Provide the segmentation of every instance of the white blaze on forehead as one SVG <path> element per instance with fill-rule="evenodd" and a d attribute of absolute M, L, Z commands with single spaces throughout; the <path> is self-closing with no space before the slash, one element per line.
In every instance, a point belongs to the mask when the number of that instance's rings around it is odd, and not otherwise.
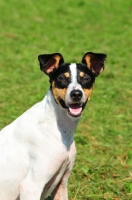
<path fill-rule="evenodd" d="M 70 69 L 71 78 L 71 82 L 76 84 L 77 82 L 77 67 L 76 63 L 71 63 L 69 67 Z"/>
<path fill-rule="evenodd" d="M 78 83 L 77 78 L 77 64 L 75 63 L 71 63 L 69 67 L 70 68 L 71 80 L 70 87 L 73 91 L 73 89 L 79 90 L 77 89 L 82 90 L 82 88 L 80 84 Z"/>
<path fill-rule="evenodd" d="M 72 63 L 69 65 L 70 75 L 71 81 L 67 89 L 66 95 L 65 97 L 65 101 L 66 105 L 74 103 L 73 102 L 71 98 L 71 91 L 75 90 L 79 90 L 82 91 L 82 95 L 83 94 L 81 99 L 80 102 L 83 103 L 86 101 L 86 98 L 82 87 L 80 83 L 78 83 L 77 76 L 78 76 L 77 71 L 77 65 L 76 63 Z"/>

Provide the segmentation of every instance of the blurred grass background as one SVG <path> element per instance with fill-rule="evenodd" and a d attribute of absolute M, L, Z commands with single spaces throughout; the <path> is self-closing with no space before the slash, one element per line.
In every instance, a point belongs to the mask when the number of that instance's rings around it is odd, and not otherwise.
<path fill-rule="evenodd" d="M 66 62 L 80 62 L 85 52 L 89 51 L 106 53 L 108 57 L 105 70 L 97 79 L 95 84 L 93 96 L 84 113 L 75 135 L 77 150 L 76 162 L 69 181 L 69 200 L 132 200 L 132 100 L 132 85 L 131 80 L 132 70 L 131 63 L 132 41 L 132 0 L 116 0 L 118 1 L 110 0 L 106 1 L 102 0 L 83 0 L 47 1 L 23 0 L 19 1 L 15 0 L 10 0 L 6 1 L 2 0 L 0 2 L 0 100 L 0 129 L 11 122 L 31 106 L 42 99 L 49 87 L 48 78 L 39 69 L 37 57 L 39 54 L 59 52 L 64 56 Z"/>

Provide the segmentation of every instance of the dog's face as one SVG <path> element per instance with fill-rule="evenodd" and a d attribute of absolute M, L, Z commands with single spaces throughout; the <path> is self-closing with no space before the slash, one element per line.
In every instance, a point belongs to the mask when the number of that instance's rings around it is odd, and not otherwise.
<path fill-rule="evenodd" d="M 63 109 L 67 110 L 68 114 L 73 117 L 78 117 L 81 115 L 84 108 L 88 100 L 90 100 L 91 94 L 92 96 L 93 85 L 95 81 L 95 77 L 99 75 L 104 69 L 104 62 L 106 58 L 106 54 L 96 54 L 91 52 L 87 52 L 84 56 L 81 63 L 64 63 L 64 60 L 61 54 L 58 53 L 52 54 L 41 55 L 38 57 L 40 62 L 40 66 L 41 70 L 45 72 L 50 77 L 51 89 L 55 100 L 57 104 L 61 106 Z"/>
<path fill-rule="evenodd" d="M 56 70 L 54 74 L 52 74 L 50 78 L 51 86 L 52 91 L 55 99 L 58 104 L 68 111 L 69 115 L 76 117 L 80 116 L 84 108 L 87 101 L 88 100 L 89 100 L 92 93 L 93 85 L 95 78 L 85 65 L 81 64 L 71 63 L 73 64 L 63 64 Z"/>

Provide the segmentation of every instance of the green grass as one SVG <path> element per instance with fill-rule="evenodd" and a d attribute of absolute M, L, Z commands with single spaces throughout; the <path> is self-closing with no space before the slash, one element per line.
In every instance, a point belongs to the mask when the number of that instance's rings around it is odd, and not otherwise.
<path fill-rule="evenodd" d="M 106 53 L 108 57 L 105 71 L 97 78 L 92 98 L 86 109 L 78 127 L 75 136 L 77 151 L 77 155 L 75 165 L 69 180 L 69 200 L 132 200 L 132 88 L 131 79 L 132 69 L 131 65 L 132 43 L 132 0 L 116 0 L 96 0 L 56 1 L 51 1 L 21 0 L 23 1 L 11 0 L 6 1 L 2 0 L 0 2 L 0 105 L 0 129 L 12 121 L 31 106 L 43 98 L 49 87 L 48 79 L 39 69 L 37 56 L 42 53 L 46 53 L 61 52 L 67 62 L 75 61 L 80 62 L 82 57 L 85 52 L 89 51 Z"/>

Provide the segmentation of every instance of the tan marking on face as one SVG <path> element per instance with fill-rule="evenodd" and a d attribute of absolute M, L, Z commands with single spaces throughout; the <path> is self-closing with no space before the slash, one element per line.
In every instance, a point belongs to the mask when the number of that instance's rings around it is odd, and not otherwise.
<path fill-rule="evenodd" d="M 52 85 L 52 91 L 55 99 L 58 104 L 61 105 L 60 103 L 60 99 L 63 99 L 61 100 L 65 101 L 65 99 L 67 88 L 61 89 L 62 88 L 58 88 L 55 86 L 55 82 L 53 80 Z"/>
<path fill-rule="evenodd" d="M 93 86 L 89 89 L 84 89 L 86 88 L 83 89 L 85 96 L 87 100 L 90 100 L 93 90 Z"/>
<path fill-rule="evenodd" d="M 64 76 L 67 78 L 71 77 L 69 76 L 71 75 L 67 72 L 63 74 L 65 75 Z"/>
<path fill-rule="evenodd" d="M 84 77 L 85 73 L 84 72 L 80 72 L 80 77 Z"/>

